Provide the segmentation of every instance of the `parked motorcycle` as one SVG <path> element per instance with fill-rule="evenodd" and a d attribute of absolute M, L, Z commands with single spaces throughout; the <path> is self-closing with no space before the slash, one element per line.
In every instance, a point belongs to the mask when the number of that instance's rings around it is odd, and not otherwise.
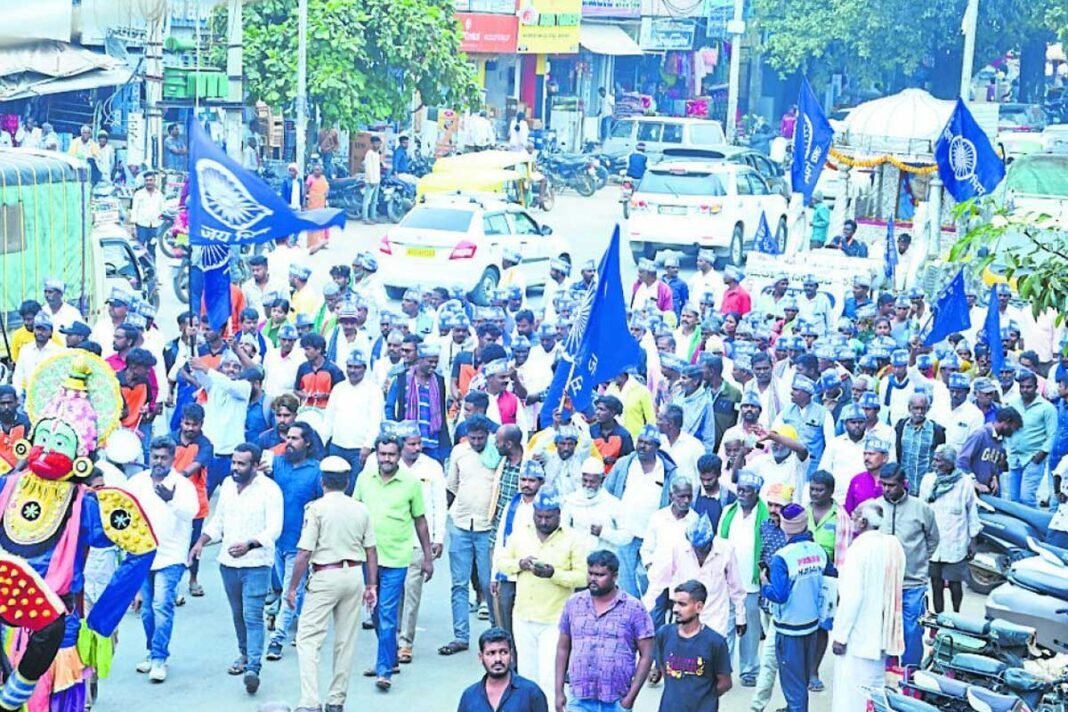
<path fill-rule="evenodd" d="M 613 175 L 621 175 L 627 168 L 628 157 L 629 153 L 625 152 L 610 153 L 602 152 L 592 152 L 591 155 L 598 163 L 596 169 L 596 188 L 599 190 L 607 185 L 609 178 Z"/>
<path fill-rule="evenodd" d="M 416 200 L 416 188 L 417 178 L 411 174 L 390 174 L 383 180 L 379 197 L 379 213 L 385 215 L 392 223 L 398 223 L 414 207 Z"/>
<path fill-rule="evenodd" d="M 1003 583 L 1010 566 L 1018 559 L 1033 556 L 1028 544 L 1028 540 L 1044 541 L 1052 514 L 995 496 L 983 495 L 979 497 L 979 514 L 983 527 L 978 537 L 978 551 L 968 564 L 968 586 L 979 594 L 987 594 Z"/>
<path fill-rule="evenodd" d="M 363 220 L 363 198 L 366 182 L 363 175 L 354 176 L 337 177 L 331 182 L 327 199 L 330 206 L 344 210 L 348 218 L 354 220 Z"/>
<path fill-rule="evenodd" d="M 998 692 L 982 686 L 928 671 L 918 670 L 913 673 L 910 680 L 902 685 L 903 690 L 909 693 L 913 700 L 917 699 L 942 710 L 980 710 L 984 712 L 1007 712 L 1026 709 L 1024 700 L 1018 694 Z"/>
<path fill-rule="evenodd" d="M 928 615 L 921 619 L 920 623 L 934 634 L 930 652 L 923 665 L 923 669 L 938 671 L 958 653 L 980 654 L 995 658 L 1013 666 L 1020 666 L 1026 659 L 1042 656 L 1042 651 L 1036 644 L 1036 632 L 1034 628 L 999 619 L 988 620 L 971 618 L 957 613 L 943 613 L 935 615 Z"/>
<path fill-rule="evenodd" d="M 986 604 L 987 615 L 1034 628 L 1037 632 L 1037 641 L 1040 646 L 1056 653 L 1068 653 L 1068 551 L 1031 539 L 1027 544 L 1034 555 L 1014 562 L 1006 575 L 1008 581 L 989 594 Z"/>
<path fill-rule="evenodd" d="M 595 181 L 596 167 L 594 160 L 584 155 L 574 156 L 568 156 L 564 154 L 548 154 L 544 153 L 539 155 L 539 169 L 546 175 L 557 191 L 566 187 L 572 188 L 584 197 L 592 196 L 596 189 Z"/>

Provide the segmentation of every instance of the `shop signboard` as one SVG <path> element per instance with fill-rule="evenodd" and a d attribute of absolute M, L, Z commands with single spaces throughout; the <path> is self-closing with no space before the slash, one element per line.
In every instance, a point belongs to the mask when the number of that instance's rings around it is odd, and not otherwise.
<path fill-rule="evenodd" d="M 641 17 L 684 18 L 700 18 L 706 16 L 706 0 L 641 0 Z"/>
<path fill-rule="evenodd" d="M 696 22 L 691 19 L 681 19 L 657 17 L 643 17 L 641 23 L 639 44 L 642 50 L 657 51 L 687 51 L 693 49 Z"/>
<path fill-rule="evenodd" d="M 641 0 L 582 0 L 582 16 L 588 17 L 640 18 L 641 14 Z"/>
<path fill-rule="evenodd" d="M 510 54 L 515 52 L 517 41 L 518 19 L 514 14 L 510 15 L 474 13 L 459 13 L 455 16 L 462 26 L 463 36 L 460 48 L 462 52 L 488 54 L 503 53 Z"/>
<path fill-rule="evenodd" d="M 582 11 L 582 0 L 520 0 L 518 14 L 518 32 L 517 53 L 522 54 L 576 54 L 579 48 L 579 29 Z"/>
<path fill-rule="evenodd" d="M 457 13 L 465 13 L 469 12 L 491 14 L 501 14 L 514 15 L 516 11 L 516 0 L 454 0 L 454 8 Z"/>

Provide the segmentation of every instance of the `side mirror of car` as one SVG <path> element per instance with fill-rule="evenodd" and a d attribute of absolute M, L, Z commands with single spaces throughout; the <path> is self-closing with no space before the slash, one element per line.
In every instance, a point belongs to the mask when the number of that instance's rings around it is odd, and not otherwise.
<path fill-rule="evenodd" d="M 540 226 L 540 234 L 544 236 L 548 236 L 554 233 L 552 229 L 549 225 L 544 224 Z"/>

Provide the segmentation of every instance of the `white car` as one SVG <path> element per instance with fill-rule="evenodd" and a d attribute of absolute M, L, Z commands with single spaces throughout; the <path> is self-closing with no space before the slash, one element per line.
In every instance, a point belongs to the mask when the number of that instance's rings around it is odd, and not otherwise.
<path fill-rule="evenodd" d="M 379 251 L 380 275 L 390 298 L 399 299 L 405 290 L 427 284 L 450 287 L 458 286 L 470 291 L 470 297 L 476 304 L 487 305 L 502 276 L 502 252 L 510 247 L 516 250 L 523 256 L 519 268 L 528 288 L 545 284 L 549 277 L 549 261 L 555 257 L 571 262 L 571 256 L 561 240 L 553 234 L 549 226 L 540 224 L 518 205 L 476 197 L 451 196 L 418 204 L 380 240 Z"/>
<path fill-rule="evenodd" d="M 762 211 L 781 251 L 785 249 L 787 234 L 787 200 L 775 192 L 757 171 L 748 166 L 721 162 L 669 161 L 650 166 L 630 198 L 628 228 L 631 250 L 636 261 L 642 257 L 654 258 L 658 250 L 671 249 L 695 255 L 700 248 L 712 249 L 735 266 L 744 263 L 746 251 L 756 236 Z"/>

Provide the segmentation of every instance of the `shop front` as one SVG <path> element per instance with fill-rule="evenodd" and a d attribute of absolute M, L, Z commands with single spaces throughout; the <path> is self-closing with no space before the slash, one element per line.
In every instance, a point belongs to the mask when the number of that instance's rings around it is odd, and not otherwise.
<path fill-rule="evenodd" d="M 482 12 L 457 12 L 456 16 L 463 30 L 461 49 L 475 66 L 479 83 L 483 88 L 483 98 L 487 116 L 493 125 L 498 138 L 504 136 L 507 119 L 507 106 L 513 106 L 518 101 L 519 63 L 516 51 L 518 36 L 518 19 L 514 10 L 514 0 L 504 4 L 497 4 L 497 9 L 505 10 L 510 8 L 510 14 Z"/>
<path fill-rule="evenodd" d="M 558 62 L 566 62 L 578 54 L 579 48 L 582 0 L 522 0 L 518 12 L 518 34 L 517 51 L 520 56 L 520 103 L 531 119 L 531 128 L 537 130 L 550 123 L 557 129 L 552 114 L 555 97 L 559 95 L 558 82 L 549 87 L 547 78 Z M 554 58 L 551 64 L 549 58 L 551 54 Z M 554 99 L 549 101 L 550 91 Z"/>

